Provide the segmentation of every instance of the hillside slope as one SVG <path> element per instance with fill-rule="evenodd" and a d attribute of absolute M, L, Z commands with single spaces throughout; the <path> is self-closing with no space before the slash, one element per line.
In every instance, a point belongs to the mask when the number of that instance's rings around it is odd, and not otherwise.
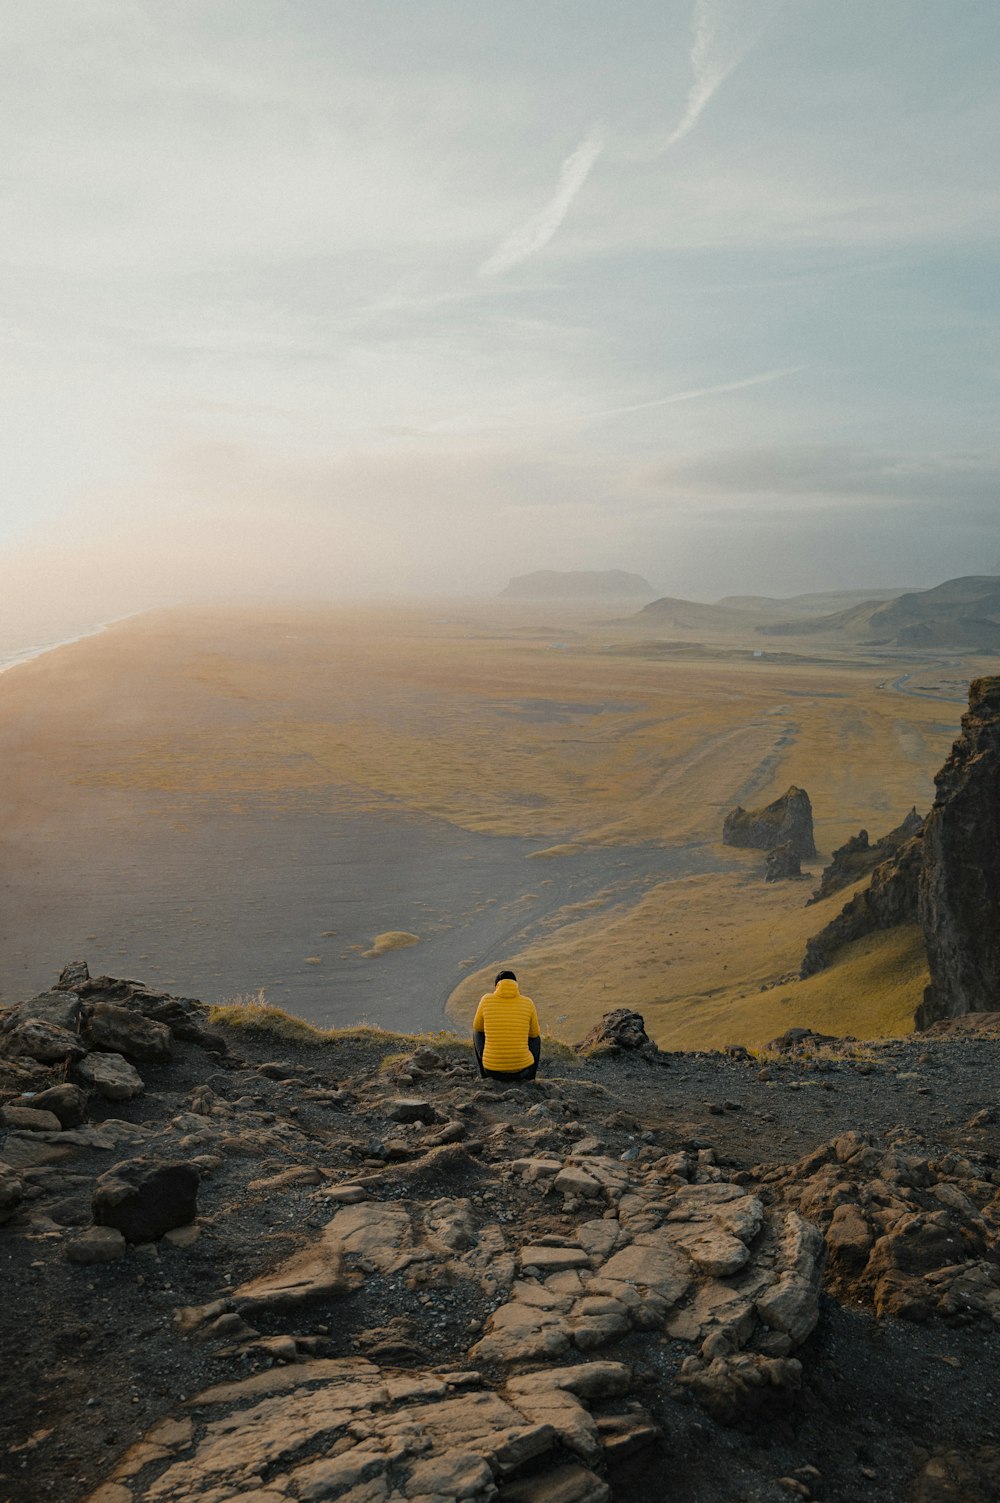
<path fill-rule="evenodd" d="M 947 648 L 989 653 L 1000 649 L 1000 579 L 990 576 L 970 576 L 947 581 L 931 589 L 907 594 L 887 602 L 873 600 L 827 616 L 776 623 L 760 629 L 770 635 L 837 635 L 864 646 L 885 646 L 907 648 Z"/>
<path fill-rule="evenodd" d="M 659 1053 L 653 1046 L 581 1059 L 547 1045 L 539 1081 L 513 1088 L 477 1080 L 466 1043 L 446 1037 L 422 1041 L 370 1029 L 323 1035 L 265 1008 L 204 1009 L 75 968 L 68 985 L 3 1018 L 22 1033 L 33 1012 L 80 1003 L 77 1075 L 103 1028 L 135 1059 L 163 1026 L 159 1060 L 138 1060 L 138 1094 L 117 1102 L 65 1082 L 66 1066 L 2 1057 L 0 1272 L 4 1279 L 0 1487 L 9 1503 L 195 1503 L 199 1498 L 437 1503 L 661 1503 L 666 1466 L 672 1503 L 824 1498 L 844 1503 L 925 1503 L 995 1498 L 1000 1422 L 992 1391 L 1000 1348 L 1000 1126 L 976 1104 L 1000 1090 L 1000 1040 L 976 1033 L 858 1048 L 846 1041 L 774 1050 L 770 1056 Z"/>

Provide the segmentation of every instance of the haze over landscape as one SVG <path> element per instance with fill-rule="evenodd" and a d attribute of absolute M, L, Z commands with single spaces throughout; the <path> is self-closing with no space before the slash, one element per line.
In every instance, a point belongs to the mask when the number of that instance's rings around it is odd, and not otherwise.
<path fill-rule="evenodd" d="M 321 3 L 168 6 L 46 0 L 5 17 L 4 426 L 1 445 L 5 606 L 82 621 L 185 600 L 497 593 L 511 576 L 537 569 L 625 569 L 647 576 L 658 593 L 684 598 L 933 584 L 998 566 L 994 240 L 997 208 L 996 7 L 985 3 L 740 0 L 510 5 Z"/>

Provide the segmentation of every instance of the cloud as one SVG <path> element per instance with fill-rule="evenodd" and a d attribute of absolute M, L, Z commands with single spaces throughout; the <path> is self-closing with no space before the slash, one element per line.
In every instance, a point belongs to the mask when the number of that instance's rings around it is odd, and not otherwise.
<path fill-rule="evenodd" d="M 647 471 L 645 483 L 661 489 L 665 485 L 679 489 L 697 506 L 709 500 L 750 501 L 759 514 L 761 501 L 777 507 L 799 509 L 805 504 L 842 503 L 927 506 L 957 522 L 963 514 L 973 519 L 995 515 L 996 496 L 1000 487 L 1000 453 L 988 450 L 929 454 L 841 445 L 804 445 L 769 448 L 736 448 L 674 459 Z"/>
<path fill-rule="evenodd" d="M 547 245 L 563 221 L 573 201 L 583 186 L 604 146 L 604 133 L 601 125 L 596 125 L 570 156 L 563 160 L 555 193 L 541 211 L 509 234 L 479 268 L 479 276 L 495 276 L 505 272 L 529 258 Z"/>
<path fill-rule="evenodd" d="M 608 409 L 588 415 L 591 421 L 696 400 L 704 397 L 731 392 L 780 380 L 802 371 L 805 366 L 793 366 L 778 369 L 735 381 L 699 388 L 690 389 L 667 396 L 638 403 Z"/>
<path fill-rule="evenodd" d="M 763 31 L 784 4 L 786 0 L 696 0 L 692 20 L 691 63 L 693 78 L 684 112 L 677 125 L 656 154 L 664 154 L 691 132 L 705 109 L 721 86 L 737 68 Z"/>

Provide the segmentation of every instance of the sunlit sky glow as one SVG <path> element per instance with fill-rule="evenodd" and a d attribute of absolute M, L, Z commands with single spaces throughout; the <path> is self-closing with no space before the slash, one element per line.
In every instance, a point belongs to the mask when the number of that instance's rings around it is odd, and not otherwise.
<path fill-rule="evenodd" d="M 997 265 L 1000 7 L 986 0 L 494 0 L 31 0 L 4 14 L 0 322 L 3 341 L 0 537 L 11 579 L 89 579 L 123 605 L 240 593 L 496 592 L 511 574 L 537 568 L 630 568 L 679 596 L 917 583 L 1000 568 Z"/>

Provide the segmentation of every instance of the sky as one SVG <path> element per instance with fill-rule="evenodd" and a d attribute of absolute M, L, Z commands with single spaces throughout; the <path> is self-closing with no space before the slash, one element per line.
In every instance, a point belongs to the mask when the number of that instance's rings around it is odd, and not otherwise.
<path fill-rule="evenodd" d="M 951 575 L 1000 570 L 1000 339 L 997 274 L 1000 8 L 991 0 L 239 0 L 38 0 L 5 9 L 0 66 L 0 339 L 0 540 L 9 604 L 86 597 L 118 610 L 163 602 L 289 594 L 320 598 L 457 593 L 489 599 L 515 574 L 535 569 L 630 568 L 678 597 L 933 584 Z"/>

